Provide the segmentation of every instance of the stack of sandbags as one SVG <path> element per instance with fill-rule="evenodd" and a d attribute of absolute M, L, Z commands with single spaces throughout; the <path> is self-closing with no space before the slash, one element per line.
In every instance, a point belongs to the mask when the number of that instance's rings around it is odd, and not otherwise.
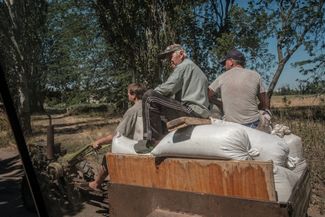
<path fill-rule="evenodd" d="M 307 166 L 307 163 L 303 155 L 303 148 L 302 141 L 300 137 L 296 135 L 291 133 L 292 134 L 286 135 L 285 134 L 283 138 L 288 146 L 289 150 L 289 156 L 293 158 L 295 161 L 295 168 L 293 168 L 293 172 L 299 177 L 302 175 L 305 170 Z"/>
<path fill-rule="evenodd" d="M 265 133 L 239 124 L 224 121 L 215 119 L 211 122 L 216 125 L 225 125 L 243 129 L 247 132 L 252 148 L 256 148 L 261 155 L 254 157 L 254 160 L 260 160 L 264 161 L 268 160 L 272 160 L 274 164 L 274 172 L 275 188 L 277 192 L 278 197 L 278 201 L 283 202 L 287 202 L 291 194 L 292 190 L 306 168 L 307 164 L 303 157 L 303 150 L 301 138 L 293 134 L 287 128 L 281 127 L 281 129 L 286 129 L 285 133 L 274 133 L 274 135 Z M 279 137 L 282 136 L 283 138 Z"/>
<path fill-rule="evenodd" d="M 176 130 L 167 134 L 151 152 L 155 156 L 167 156 L 190 157 L 199 158 L 222 159 L 247 160 L 252 159 L 259 154 L 256 150 L 251 148 L 248 136 L 245 130 L 224 125 L 225 126 L 209 125 L 201 125 L 197 126 L 192 126 Z"/>
<path fill-rule="evenodd" d="M 276 165 L 284 167 L 294 167 L 294 162 L 288 157 L 289 151 L 288 147 L 284 140 L 276 136 L 254 129 L 235 123 L 223 121 L 222 120 L 214 119 L 212 123 L 213 125 L 222 126 L 227 126 L 243 130 L 247 133 L 250 141 L 251 147 L 257 149 L 259 155 L 254 157 L 254 160 L 269 161 L 271 160 Z"/>
<path fill-rule="evenodd" d="M 304 171 L 306 169 L 307 165 L 306 161 L 303 156 L 303 150 L 302 141 L 300 137 L 296 135 L 292 134 L 291 130 L 286 126 L 282 124 L 276 124 L 271 132 L 271 134 L 272 134 L 284 139 L 286 144 L 287 144 L 289 151 L 289 158 L 291 158 L 295 163 L 295 167 L 291 169 L 300 177 Z"/>
<path fill-rule="evenodd" d="M 290 169 L 300 177 L 303 173 L 307 167 L 307 163 L 303 156 L 303 150 L 302 141 L 300 137 L 294 134 L 292 134 L 291 130 L 286 126 L 282 124 L 276 124 L 273 129 L 271 133 L 279 137 L 284 139 L 286 144 L 288 145 L 289 153 L 289 158 L 291 158 L 295 163 L 295 167 Z"/>
<path fill-rule="evenodd" d="M 288 145 L 289 151 L 289 156 L 293 157 L 294 158 L 298 158 L 296 159 L 302 160 L 304 159 L 303 154 L 303 149 L 302 142 L 301 138 L 296 135 L 292 134 L 286 135 L 284 135 L 283 138 L 287 145 Z"/>

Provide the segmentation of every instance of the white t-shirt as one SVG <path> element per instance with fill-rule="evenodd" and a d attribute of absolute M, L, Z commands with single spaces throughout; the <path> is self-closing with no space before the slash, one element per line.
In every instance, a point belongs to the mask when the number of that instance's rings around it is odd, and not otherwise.
<path fill-rule="evenodd" d="M 209 87 L 213 91 L 217 94 L 221 94 L 221 98 L 223 105 L 224 116 L 224 120 L 228 121 L 242 124 L 246 124 L 254 122 L 259 119 L 258 101 L 257 94 L 266 92 L 265 88 L 260 75 L 255 71 L 250 70 L 238 67 L 234 67 L 220 75 Z"/>

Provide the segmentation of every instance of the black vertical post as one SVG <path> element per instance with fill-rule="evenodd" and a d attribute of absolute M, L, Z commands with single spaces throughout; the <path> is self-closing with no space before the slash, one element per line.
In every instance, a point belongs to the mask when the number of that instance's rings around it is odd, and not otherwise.
<path fill-rule="evenodd" d="M 10 93 L 7 83 L 5 79 L 5 75 L 2 66 L 0 62 L 0 90 L 3 101 L 9 121 L 16 141 L 17 146 L 23 165 L 25 172 L 31 191 L 33 197 L 37 212 L 39 217 L 48 217 L 48 215 L 39 184 L 35 173 L 33 167 L 29 154 L 23 133 L 17 115 Z"/>

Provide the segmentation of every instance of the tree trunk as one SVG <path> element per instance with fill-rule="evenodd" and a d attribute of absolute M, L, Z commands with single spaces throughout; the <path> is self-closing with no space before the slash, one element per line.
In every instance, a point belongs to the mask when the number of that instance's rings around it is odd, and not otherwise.
<path fill-rule="evenodd" d="M 30 135 L 32 131 L 30 119 L 30 107 L 29 94 L 28 83 L 29 79 L 27 73 L 24 62 L 26 61 L 23 54 L 19 44 L 16 38 L 16 34 L 20 34 L 16 21 L 18 19 L 24 19 L 22 18 L 15 17 L 15 13 L 13 12 L 13 8 L 14 0 L 5 1 L 10 17 L 12 23 L 11 34 L 10 39 L 16 53 L 15 56 L 18 58 L 12 57 L 10 58 L 16 59 L 15 64 L 15 69 L 18 76 L 17 88 L 18 96 L 17 111 L 20 118 L 22 128 L 25 134 L 26 135 Z"/>
<path fill-rule="evenodd" d="M 19 74 L 19 84 L 17 88 L 18 89 L 18 93 L 19 101 L 17 107 L 18 105 L 18 113 L 20 117 L 21 125 L 25 135 L 30 135 L 32 132 L 30 117 L 30 109 L 28 83 L 28 79 L 26 78 L 26 74 L 24 68 L 20 66 L 19 70 L 21 70 L 16 74 Z"/>
<path fill-rule="evenodd" d="M 285 62 L 283 62 L 279 64 L 276 71 L 270 84 L 268 90 L 267 94 L 269 98 L 270 100 L 273 94 L 274 89 L 277 83 L 284 68 L 285 64 Z"/>

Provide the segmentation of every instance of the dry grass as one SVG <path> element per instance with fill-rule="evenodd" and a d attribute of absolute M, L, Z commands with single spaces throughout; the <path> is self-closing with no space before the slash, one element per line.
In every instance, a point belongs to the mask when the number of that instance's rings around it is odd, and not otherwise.
<path fill-rule="evenodd" d="M 67 115 L 52 115 L 52 125 L 54 126 L 55 140 L 56 143 L 61 143 L 61 147 L 65 148 L 68 152 L 72 152 L 77 150 L 86 145 L 90 145 L 94 141 L 99 138 L 109 133 L 113 133 L 117 125 L 120 120 L 120 117 L 108 117 L 103 114 L 99 113 L 95 115 L 75 115 L 71 116 Z M 47 133 L 47 127 L 49 123 L 48 117 L 43 115 L 41 116 L 33 116 L 32 121 L 33 136 L 28 139 L 28 143 L 33 143 L 37 142 L 46 141 Z"/>
<path fill-rule="evenodd" d="M 287 95 L 285 96 L 272 96 L 271 105 L 272 108 L 295 107 L 308 106 L 324 106 L 325 104 L 325 95 Z"/>

